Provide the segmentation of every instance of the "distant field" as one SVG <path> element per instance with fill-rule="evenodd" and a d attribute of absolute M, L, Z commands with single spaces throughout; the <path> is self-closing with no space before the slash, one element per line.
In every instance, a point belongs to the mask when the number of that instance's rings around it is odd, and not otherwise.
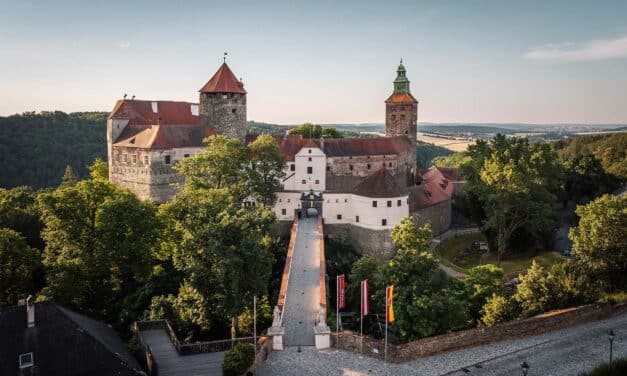
<path fill-rule="evenodd" d="M 431 143 L 437 146 L 443 147 L 452 151 L 457 152 L 463 151 L 467 150 L 468 146 L 475 143 L 475 141 L 457 140 L 443 138 L 426 135 L 418 131 L 417 140 L 428 143 Z"/>

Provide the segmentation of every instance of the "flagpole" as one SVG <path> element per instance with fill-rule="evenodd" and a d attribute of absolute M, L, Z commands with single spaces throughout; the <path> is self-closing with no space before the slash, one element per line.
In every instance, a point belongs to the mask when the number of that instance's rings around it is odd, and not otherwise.
<path fill-rule="evenodd" d="M 385 301 L 386 299 L 385 310 L 385 336 L 384 359 L 387 363 L 387 351 L 388 331 L 388 290 L 386 287 Z"/>
<path fill-rule="evenodd" d="M 340 338 L 339 331 L 339 320 L 340 322 L 339 313 L 339 275 L 337 275 L 336 278 L 336 332 L 337 344 L 337 348 L 339 348 L 339 342 Z"/>
<path fill-rule="evenodd" d="M 363 353 L 363 317 L 364 309 L 363 311 L 364 299 L 364 281 L 361 281 L 360 296 L 361 297 L 360 302 L 360 318 L 361 316 L 360 325 L 360 335 L 361 339 L 360 346 L 360 352 Z"/>
<path fill-rule="evenodd" d="M 255 360 L 256 358 L 257 352 L 257 348 L 256 329 L 256 295 L 254 295 L 253 300 L 253 326 L 254 324 L 253 332 L 254 330 L 253 336 L 254 340 Z"/>

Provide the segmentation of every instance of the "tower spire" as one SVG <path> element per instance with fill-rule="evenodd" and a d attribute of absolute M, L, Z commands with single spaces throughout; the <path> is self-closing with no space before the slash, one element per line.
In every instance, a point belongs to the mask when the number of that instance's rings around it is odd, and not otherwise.
<path fill-rule="evenodd" d="M 226 63 L 226 58 L 228 54 L 227 52 L 224 52 L 223 59 L 223 63 Z"/>

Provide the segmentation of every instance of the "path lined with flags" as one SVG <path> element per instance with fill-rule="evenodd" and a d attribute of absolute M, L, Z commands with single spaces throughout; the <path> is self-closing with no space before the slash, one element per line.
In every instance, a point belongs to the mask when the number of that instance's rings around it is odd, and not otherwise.
<path fill-rule="evenodd" d="M 304 217 L 299 220 L 297 234 L 294 245 L 291 267 L 282 322 L 285 332 L 283 339 L 284 346 L 314 346 L 314 326 L 320 305 L 320 257 L 319 236 L 317 232 L 317 217 Z"/>

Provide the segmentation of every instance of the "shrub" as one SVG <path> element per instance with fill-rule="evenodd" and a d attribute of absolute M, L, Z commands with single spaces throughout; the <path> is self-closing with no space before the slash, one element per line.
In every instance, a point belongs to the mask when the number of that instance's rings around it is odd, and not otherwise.
<path fill-rule="evenodd" d="M 237 343 L 231 350 L 226 353 L 223 361 L 222 368 L 224 376 L 239 376 L 243 374 L 251 367 L 254 361 L 254 349 L 252 345 L 245 343 Z"/>
<path fill-rule="evenodd" d="M 488 298 L 486 303 L 483 307 L 481 320 L 484 324 L 489 326 L 513 319 L 515 316 L 516 307 L 515 306 L 515 301 L 511 298 L 501 295 L 494 294 L 489 298 Z"/>
<path fill-rule="evenodd" d="M 588 372 L 580 374 L 580 376 L 622 376 L 627 374 L 627 358 L 622 358 L 614 361 L 611 365 L 608 363 L 600 365 Z"/>

